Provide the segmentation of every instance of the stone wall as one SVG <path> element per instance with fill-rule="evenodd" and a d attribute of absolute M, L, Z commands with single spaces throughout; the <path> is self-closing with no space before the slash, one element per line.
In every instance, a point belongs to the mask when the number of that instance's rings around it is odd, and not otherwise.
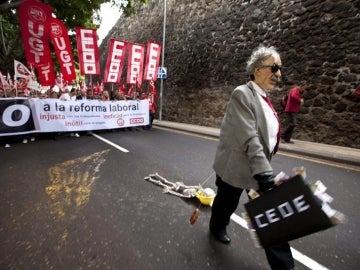
<path fill-rule="evenodd" d="M 260 44 L 273 45 L 280 51 L 284 68 L 282 72 L 283 82 L 277 90 L 272 92 L 272 99 L 278 111 L 281 111 L 279 104 L 280 97 L 299 80 L 305 79 L 311 84 L 304 96 L 305 102 L 299 115 L 299 126 L 295 132 L 294 138 L 304 140 L 360 148 L 360 99 L 355 98 L 352 93 L 359 84 L 360 72 L 360 1 L 356 0 L 292 0 L 167 0 L 167 15 L 165 49 L 165 62 L 168 72 L 168 79 L 164 80 L 162 119 L 167 120 L 216 127 L 220 125 L 230 94 L 234 87 L 247 81 L 245 70 L 246 61 L 252 50 Z M 108 38 L 112 38 L 145 44 L 149 39 L 162 43 L 163 27 L 163 0 L 149 0 L 147 6 L 139 7 L 137 15 L 130 18 L 120 18 L 100 47 L 103 67 L 106 60 Z M 160 83 L 158 79 L 156 88 L 160 90 Z M 285 115 L 280 114 L 281 119 L 285 120 Z"/>

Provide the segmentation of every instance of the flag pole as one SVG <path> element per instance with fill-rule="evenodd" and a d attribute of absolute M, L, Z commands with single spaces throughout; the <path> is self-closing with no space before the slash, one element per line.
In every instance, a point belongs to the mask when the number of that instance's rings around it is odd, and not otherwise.
<path fill-rule="evenodd" d="M 94 98 L 94 92 L 93 88 L 94 90 L 92 80 L 92 74 L 90 74 L 90 81 L 91 89 L 92 93 L 91 91 L 92 95 L 93 100 Z"/>
<path fill-rule="evenodd" d="M 16 76 L 14 73 L 14 80 L 15 90 L 17 94 L 17 82 L 18 84 Z"/>

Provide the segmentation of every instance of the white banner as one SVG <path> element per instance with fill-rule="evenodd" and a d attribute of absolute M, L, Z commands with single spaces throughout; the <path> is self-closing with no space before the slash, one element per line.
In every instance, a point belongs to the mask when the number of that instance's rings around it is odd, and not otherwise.
<path fill-rule="evenodd" d="M 63 101 L 56 99 L 25 99 L 21 98 L 9 99 L 5 98 L 0 100 L 0 136 L 5 136 L 30 133 L 39 132 L 54 132 L 77 131 L 112 129 L 135 126 L 143 126 L 149 124 L 149 100 L 143 100 L 113 101 L 89 100 Z"/>

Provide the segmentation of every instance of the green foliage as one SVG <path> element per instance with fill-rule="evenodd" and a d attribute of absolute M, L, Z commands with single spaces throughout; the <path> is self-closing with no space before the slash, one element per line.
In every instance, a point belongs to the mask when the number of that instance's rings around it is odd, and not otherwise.
<path fill-rule="evenodd" d="M 22 42 L 20 34 L 19 23 L 18 15 L 13 12 L 7 12 L 0 15 L 0 70 L 4 73 L 9 71 L 9 72 L 13 70 L 14 63 L 14 59 L 20 60 L 24 58 L 24 54 Z"/>
<path fill-rule="evenodd" d="M 136 8 L 136 4 L 145 4 L 149 1 L 145 0 L 130 0 L 126 1 L 128 2 L 127 6 L 123 7 L 123 14 L 127 17 L 135 14 L 136 13 L 135 8 Z M 112 0 L 112 2 L 117 2 L 113 0 Z"/>

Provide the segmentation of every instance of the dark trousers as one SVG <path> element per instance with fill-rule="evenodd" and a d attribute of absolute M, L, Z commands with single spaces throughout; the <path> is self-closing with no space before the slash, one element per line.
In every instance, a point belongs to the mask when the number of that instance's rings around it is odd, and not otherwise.
<path fill-rule="evenodd" d="M 150 112 L 149 113 L 149 125 L 151 128 L 153 123 L 154 117 L 154 113 Z"/>
<path fill-rule="evenodd" d="M 234 212 L 238 205 L 243 189 L 234 187 L 229 185 L 221 180 L 221 179 L 219 176 L 216 177 L 217 193 L 212 206 L 212 214 L 210 220 L 210 226 L 214 228 L 221 229 L 225 229 L 230 221 L 230 217 Z M 270 247 L 264 248 L 268 262 L 273 270 L 288 270 L 294 268 L 294 262 L 290 248 L 288 242 L 276 245 Z"/>
<path fill-rule="evenodd" d="M 291 112 L 286 112 L 287 121 L 287 125 L 284 131 L 283 132 L 281 137 L 287 142 L 291 140 L 293 133 L 294 130 L 297 125 L 297 118 L 296 120 L 297 113 Z"/>

